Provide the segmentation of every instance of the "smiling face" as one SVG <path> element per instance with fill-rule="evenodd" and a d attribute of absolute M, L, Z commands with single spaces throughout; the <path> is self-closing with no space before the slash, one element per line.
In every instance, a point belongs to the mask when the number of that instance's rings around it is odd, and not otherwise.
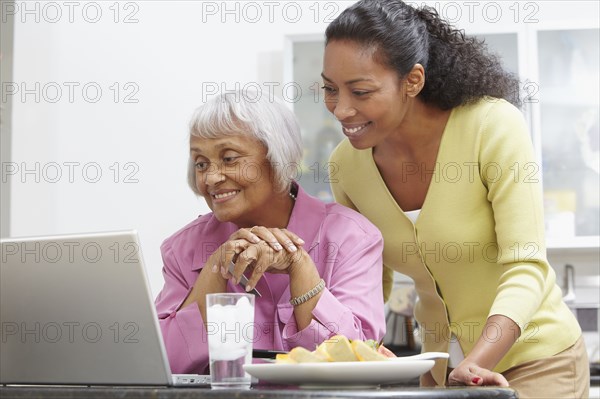
<path fill-rule="evenodd" d="M 217 219 L 222 222 L 232 222 L 240 227 L 247 227 L 257 225 L 267 225 L 272 213 L 271 205 L 276 191 L 273 183 L 271 167 L 266 157 L 267 150 L 263 144 L 252 138 L 241 135 L 235 135 L 212 139 L 207 139 L 195 136 L 190 136 L 190 155 L 195 167 L 196 186 L 199 192 L 204 198 Z"/>
<path fill-rule="evenodd" d="M 398 131 L 409 106 L 410 97 L 406 95 L 404 88 L 404 81 L 399 78 L 397 72 L 376 61 L 373 56 L 373 51 L 355 42 L 334 40 L 325 47 L 323 70 L 322 76 L 324 81 L 325 103 L 329 111 L 341 122 L 343 134 L 348 137 L 352 145 L 359 150 L 373 147 L 392 134 Z"/>

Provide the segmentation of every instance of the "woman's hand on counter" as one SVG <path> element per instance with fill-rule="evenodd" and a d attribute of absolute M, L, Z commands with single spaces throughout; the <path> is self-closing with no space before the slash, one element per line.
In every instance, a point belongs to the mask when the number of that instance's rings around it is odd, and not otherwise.
<path fill-rule="evenodd" d="M 462 361 L 450 374 L 448 378 L 448 383 L 449 385 L 490 386 L 508 387 L 509 385 L 507 380 L 503 375 L 478 366 L 474 363 L 466 361 Z"/>
<path fill-rule="evenodd" d="M 485 385 L 490 385 L 504 387 L 508 387 L 509 385 L 505 377 L 498 373 L 491 371 L 506 354 L 520 335 L 520 330 L 516 323 L 506 316 L 496 314 L 489 317 L 484 328 L 484 332 L 489 328 L 497 329 L 506 333 L 501 334 L 499 339 L 493 341 L 486 339 L 486 335 L 482 334 L 479 338 L 475 346 L 464 360 L 452 371 L 448 377 L 448 385 L 468 385 L 472 386 Z"/>

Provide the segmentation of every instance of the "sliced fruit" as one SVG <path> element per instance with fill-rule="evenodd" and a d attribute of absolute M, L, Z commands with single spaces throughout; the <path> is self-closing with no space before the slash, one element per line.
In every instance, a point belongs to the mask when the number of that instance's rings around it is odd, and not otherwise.
<path fill-rule="evenodd" d="M 326 362 L 327 360 L 321 356 L 302 347 L 297 347 L 292 349 L 289 353 L 289 358 L 294 361 L 300 363 L 309 363 L 322 362 Z"/>
<path fill-rule="evenodd" d="M 351 344 L 352 349 L 357 358 L 361 361 L 383 361 L 388 359 L 387 357 L 377 352 L 373 347 L 362 341 L 358 340 L 353 340 Z"/>
<path fill-rule="evenodd" d="M 297 363 L 296 361 L 291 358 L 290 357 L 289 353 L 284 353 L 286 354 L 276 354 L 276 359 L 275 357 L 276 363 Z"/>
<path fill-rule="evenodd" d="M 357 361 L 358 359 L 354 353 L 350 344 L 349 339 L 342 335 L 337 335 L 330 338 L 324 342 L 326 351 L 331 359 L 335 362 L 353 361 Z"/>
<path fill-rule="evenodd" d="M 326 342 L 324 342 L 319 345 L 318 346 L 314 352 L 324 359 L 329 362 L 333 361 L 333 360 L 327 351 L 326 344 Z"/>

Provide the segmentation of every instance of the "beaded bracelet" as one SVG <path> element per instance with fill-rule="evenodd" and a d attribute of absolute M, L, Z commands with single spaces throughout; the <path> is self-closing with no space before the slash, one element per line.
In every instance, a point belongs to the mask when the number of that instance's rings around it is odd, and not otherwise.
<path fill-rule="evenodd" d="M 322 279 L 320 279 L 319 283 L 313 288 L 304 294 L 300 296 L 290 299 L 289 303 L 295 306 L 296 306 L 304 303 L 315 296 L 322 291 L 325 287 L 325 281 Z"/>

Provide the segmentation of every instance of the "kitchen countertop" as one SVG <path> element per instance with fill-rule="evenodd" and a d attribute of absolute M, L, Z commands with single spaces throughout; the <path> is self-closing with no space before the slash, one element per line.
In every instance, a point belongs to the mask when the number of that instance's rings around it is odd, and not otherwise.
<path fill-rule="evenodd" d="M 460 387 L 438 388 L 423 388 L 403 386 L 395 386 L 367 389 L 341 390 L 337 389 L 325 390 L 312 390 L 270 385 L 259 385 L 248 390 L 212 390 L 206 387 L 145 387 L 123 386 L 86 387 L 72 386 L 0 386 L 0 397 L 4 399 L 47 398 L 59 398 L 63 399 L 78 398 L 106 399 L 118 397 L 127 399 L 150 398 L 166 399 L 173 398 L 183 399 L 192 398 L 196 399 L 209 398 L 223 399 L 228 398 L 259 398 L 263 399 L 280 398 L 298 399 L 327 398 L 341 399 L 346 398 L 389 398 L 499 398 L 514 399 L 518 397 L 515 391 L 509 388 L 487 387 Z"/>

